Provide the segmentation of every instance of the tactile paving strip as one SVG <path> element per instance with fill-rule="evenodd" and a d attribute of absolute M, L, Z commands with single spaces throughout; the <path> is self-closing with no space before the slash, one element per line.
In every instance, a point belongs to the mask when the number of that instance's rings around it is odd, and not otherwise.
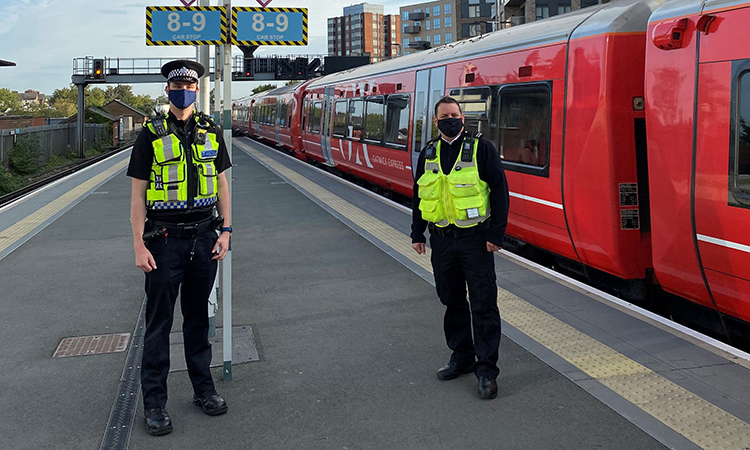
<path fill-rule="evenodd" d="M 509 292 L 498 288 L 498 303 L 503 319 L 517 329 L 577 367 L 653 417 L 704 449 L 750 449 L 750 425 L 636 362 L 541 310 Z M 302 193 L 327 206 L 413 262 L 432 273 L 428 249 L 427 257 L 417 255 L 412 249 L 408 236 L 274 160 L 247 146 L 240 144 L 252 157 L 296 186 Z"/>
<path fill-rule="evenodd" d="M 53 355 L 55 357 L 85 356 L 90 355 L 122 352 L 126 350 L 130 339 L 130 333 L 123 333 L 119 334 L 99 335 L 65 338 L 61 341 Z"/>

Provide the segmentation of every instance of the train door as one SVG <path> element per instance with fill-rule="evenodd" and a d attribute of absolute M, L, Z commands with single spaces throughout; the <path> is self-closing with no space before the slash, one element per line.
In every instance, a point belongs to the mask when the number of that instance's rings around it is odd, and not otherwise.
<path fill-rule="evenodd" d="M 274 122 L 275 124 L 274 130 L 275 136 L 275 141 L 277 145 L 281 144 L 279 137 L 280 118 L 281 112 L 281 97 L 279 96 L 276 101 L 275 107 L 276 117 Z"/>
<path fill-rule="evenodd" d="M 698 67 L 697 94 L 695 112 L 693 187 L 694 240 L 703 272 L 703 277 L 717 307 L 723 312 L 750 321 L 750 234 L 747 229 L 750 222 L 750 121 L 750 49 L 736 43 L 746 41 L 750 36 L 746 24 L 750 17 L 750 10 L 721 11 L 705 33 L 699 33 L 700 62 Z"/>
<path fill-rule="evenodd" d="M 446 66 L 439 67 L 417 71 L 416 76 L 415 91 L 414 128 L 412 146 L 412 170 L 413 176 L 416 170 L 419 154 L 425 143 L 438 133 L 436 128 L 433 124 L 434 106 L 444 95 L 445 90 Z"/>
<path fill-rule="evenodd" d="M 333 116 L 333 109 L 335 87 L 330 86 L 325 88 L 322 106 L 322 127 L 320 135 L 321 137 L 321 144 L 323 156 L 326 160 L 326 164 L 333 167 L 335 163 L 332 156 L 331 145 L 331 132 Z"/>

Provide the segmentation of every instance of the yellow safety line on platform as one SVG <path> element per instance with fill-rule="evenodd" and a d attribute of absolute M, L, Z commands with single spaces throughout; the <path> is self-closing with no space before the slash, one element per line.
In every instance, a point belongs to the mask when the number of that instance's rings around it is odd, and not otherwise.
<path fill-rule="evenodd" d="M 129 163 L 127 158 L 107 170 L 79 185 L 57 198 L 48 204 L 20 220 L 13 225 L 0 232 L 0 252 L 2 252 L 40 225 L 49 219 L 109 177 L 121 170 Z"/>
<path fill-rule="evenodd" d="M 750 449 L 750 425 L 620 353 L 572 327 L 507 291 L 498 287 L 498 304 L 503 320 L 561 357 L 627 400 L 697 445 L 706 449 Z M 408 236 L 306 178 L 243 143 L 238 143 L 255 159 L 272 169 L 415 263 L 432 273 L 429 247 L 426 256 L 417 255 L 412 248 Z"/>

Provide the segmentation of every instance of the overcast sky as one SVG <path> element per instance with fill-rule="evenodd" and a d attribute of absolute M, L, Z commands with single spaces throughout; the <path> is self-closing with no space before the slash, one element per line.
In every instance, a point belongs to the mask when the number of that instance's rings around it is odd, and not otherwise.
<path fill-rule="evenodd" d="M 20 92 L 31 89 L 50 95 L 58 88 L 70 86 L 74 58 L 86 57 L 131 58 L 188 57 L 195 56 L 195 48 L 182 46 L 166 47 L 147 46 L 145 42 L 146 6 L 183 6 L 179 0 L 0 0 L 0 59 L 15 62 L 17 67 L 0 67 L 0 87 Z M 361 2 L 338 0 L 272 0 L 268 7 L 308 7 L 308 47 L 263 47 L 256 51 L 255 56 L 273 54 L 325 54 L 327 50 L 327 18 L 343 15 L 343 7 Z M 163 93 L 164 84 L 141 84 L 133 86 L 135 93 L 157 96 Z M 233 82 L 233 98 L 245 96 L 260 82 Z M 385 5 L 385 14 L 398 14 L 399 5 L 419 2 L 388 0 L 374 3 Z M 233 0 L 232 6 L 261 6 L 254 0 Z M 242 55 L 235 46 L 232 54 Z M 220 3 L 216 0 L 210 0 L 212 6 Z"/>

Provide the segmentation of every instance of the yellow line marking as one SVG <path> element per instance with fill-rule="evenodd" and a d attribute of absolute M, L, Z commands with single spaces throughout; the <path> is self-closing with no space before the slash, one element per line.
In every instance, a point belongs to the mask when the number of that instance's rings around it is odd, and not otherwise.
<path fill-rule="evenodd" d="M 120 171 L 127 165 L 129 160 L 125 159 L 105 171 L 70 190 L 53 201 L 18 221 L 13 225 L 0 232 L 0 238 L 4 238 L 0 242 L 0 252 L 2 252 L 59 212 L 112 175 Z"/>
<path fill-rule="evenodd" d="M 511 293 L 498 287 L 498 305 L 506 322 L 555 353 L 639 408 L 697 445 L 705 449 L 750 449 L 750 425 L 638 363 L 543 311 Z M 410 260 L 431 273 L 432 269 L 429 258 L 430 251 L 427 247 L 427 257 L 416 255 L 406 235 L 299 174 L 245 144 L 239 143 L 252 157 L 289 180 Z"/>

